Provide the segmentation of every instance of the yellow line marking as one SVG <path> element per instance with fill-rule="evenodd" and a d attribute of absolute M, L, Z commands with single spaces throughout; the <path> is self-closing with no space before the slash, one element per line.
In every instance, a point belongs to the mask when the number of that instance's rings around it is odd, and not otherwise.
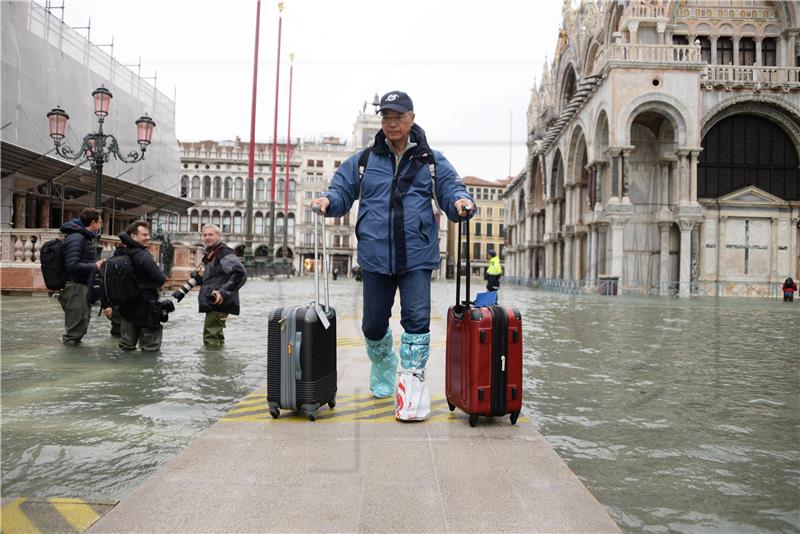
<path fill-rule="evenodd" d="M 59 513 L 66 520 L 79 532 L 83 532 L 99 519 L 102 516 L 80 499 L 55 498 L 47 499 Z"/>
<path fill-rule="evenodd" d="M 227 415 L 239 414 L 244 413 L 256 412 L 269 409 L 265 401 L 255 406 L 247 406 L 237 407 L 228 411 Z"/>
<path fill-rule="evenodd" d="M 2 508 L 0 512 L 0 520 L 2 523 L 2 533 L 7 534 L 30 533 L 35 534 L 40 532 L 20 508 L 21 504 L 27 499 L 23 498 L 18 498 L 13 501 Z"/>

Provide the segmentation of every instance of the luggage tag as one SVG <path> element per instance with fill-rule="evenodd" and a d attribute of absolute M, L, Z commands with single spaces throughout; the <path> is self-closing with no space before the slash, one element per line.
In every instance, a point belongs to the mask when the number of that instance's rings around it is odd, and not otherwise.
<path fill-rule="evenodd" d="M 318 304 L 314 304 L 314 307 L 319 319 L 323 326 L 327 330 L 330 326 L 330 322 L 327 317 L 322 307 Z"/>

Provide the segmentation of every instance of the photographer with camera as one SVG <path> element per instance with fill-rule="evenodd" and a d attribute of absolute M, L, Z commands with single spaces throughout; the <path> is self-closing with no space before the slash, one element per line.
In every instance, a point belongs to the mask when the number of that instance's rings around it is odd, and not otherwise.
<path fill-rule="evenodd" d="M 201 267 L 193 273 L 191 279 L 172 295 L 179 302 L 192 286 L 191 281 L 202 286 L 198 296 L 199 312 L 206 314 L 204 323 L 203 338 L 205 345 L 211 347 L 221 347 L 224 343 L 224 330 L 228 314 L 238 315 L 240 310 L 238 290 L 245 284 L 247 277 L 245 269 L 233 250 L 222 241 L 220 228 L 212 224 L 205 224 L 202 229 L 202 239 L 206 248 Z"/>
<path fill-rule="evenodd" d="M 139 286 L 139 291 L 136 297 L 120 304 L 119 309 L 121 317 L 121 336 L 119 347 L 125 351 L 136 350 L 137 343 L 141 351 L 150 352 L 160 350 L 163 329 L 161 323 L 166 321 L 170 311 L 174 310 L 174 305 L 171 301 L 159 302 L 159 289 L 166 280 L 166 276 L 158 266 L 147 248 L 150 243 L 150 231 L 148 223 L 142 220 L 137 220 L 130 225 L 126 231 L 118 236 L 124 245 L 123 252 L 129 256 L 132 274 Z"/>

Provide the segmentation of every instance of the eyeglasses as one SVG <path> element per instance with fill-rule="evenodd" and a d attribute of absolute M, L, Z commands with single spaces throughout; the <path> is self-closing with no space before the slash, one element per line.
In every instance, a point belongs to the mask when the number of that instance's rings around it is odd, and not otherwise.
<path fill-rule="evenodd" d="M 407 115 L 406 113 L 403 113 L 395 115 L 381 115 L 381 121 L 385 123 L 399 122 L 405 119 Z"/>

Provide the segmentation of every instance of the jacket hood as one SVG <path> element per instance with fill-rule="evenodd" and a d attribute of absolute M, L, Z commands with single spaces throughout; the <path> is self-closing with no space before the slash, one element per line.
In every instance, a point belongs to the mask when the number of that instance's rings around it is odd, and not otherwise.
<path fill-rule="evenodd" d="M 62 224 L 60 227 L 60 231 L 65 234 L 69 234 L 78 232 L 91 239 L 95 238 L 96 234 L 88 230 L 82 223 L 79 218 L 75 218 Z"/>
<path fill-rule="evenodd" d="M 145 249 L 145 247 L 139 243 L 134 240 L 128 233 L 123 232 L 118 236 L 125 247 L 132 248 L 138 248 Z"/>
<path fill-rule="evenodd" d="M 418 145 L 412 149 L 412 154 L 417 154 L 431 150 L 428 144 L 425 132 L 417 123 L 412 125 L 409 135 L 411 141 Z M 376 133 L 372 151 L 376 153 L 383 153 L 388 154 L 389 150 L 386 144 L 386 138 L 382 129 Z"/>

